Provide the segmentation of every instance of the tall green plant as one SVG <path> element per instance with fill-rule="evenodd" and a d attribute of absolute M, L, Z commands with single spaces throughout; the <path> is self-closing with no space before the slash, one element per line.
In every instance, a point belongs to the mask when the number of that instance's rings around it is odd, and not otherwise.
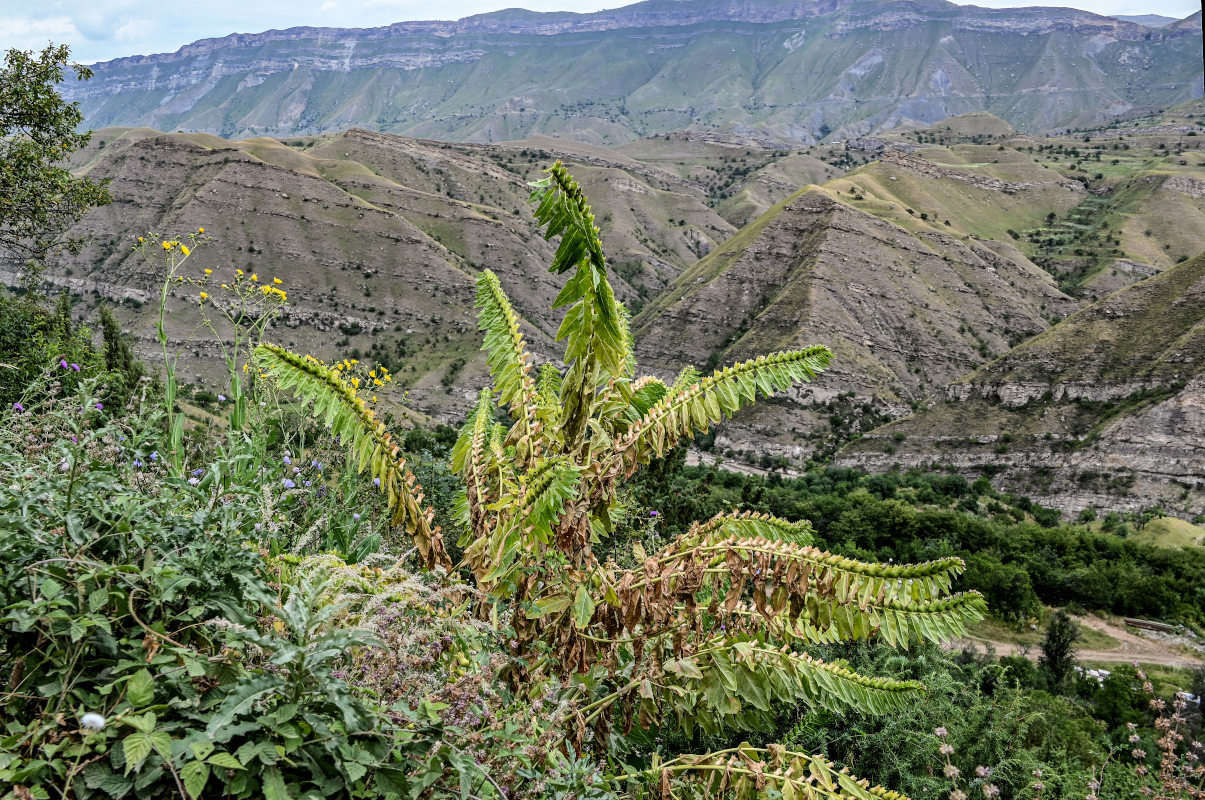
<path fill-rule="evenodd" d="M 695 526 L 657 553 L 636 550 L 633 570 L 598 561 L 593 547 L 611 536 L 617 484 L 682 441 L 706 430 L 758 399 L 811 379 L 832 361 L 822 345 L 769 355 L 721 369 L 702 379 L 689 368 L 671 385 L 649 376 L 637 378 L 627 317 L 609 285 L 599 232 L 583 192 L 558 161 L 534 187 L 535 217 L 559 243 L 550 271 L 570 276 L 553 306 L 566 311 L 556 339 L 565 341 L 564 372 L 547 363 L 536 373 L 514 310 L 493 272 L 479 274 L 477 304 L 493 386 L 482 391 L 453 451 L 451 464 L 465 486 L 458 507 L 464 526 L 464 560 L 484 598 L 480 611 L 512 629 L 515 685 L 567 680 L 577 709 L 569 738 L 575 750 L 610 742 L 614 726 L 653 725 L 670 718 L 689 732 L 765 728 L 781 704 L 887 713 L 924 697 L 920 683 L 864 676 L 806 654 L 809 644 L 872 639 L 899 646 L 954 637 L 982 613 L 983 601 L 977 593 L 949 594 L 950 582 L 964 567 L 956 557 L 911 566 L 856 562 L 812 547 L 811 526 L 755 514 L 722 514 Z M 628 773 L 619 782 L 659 781 L 662 796 L 754 796 L 771 786 L 785 797 L 890 796 L 835 771 L 820 757 L 744 746 L 729 751 L 681 757 Z M 374 474 L 388 451 L 382 427 L 355 409 L 355 397 L 322 380 L 311 365 L 274 347 L 260 347 L 261 363 L 343 430 L 361 430 L 349 441 L 363 454 L 370 451 Z M 391 503 L 412 522 L 422 516 L 401 496 Z M 514 422 L 508 427 L 495 421 L 495 405 L 505 408 Z"/>

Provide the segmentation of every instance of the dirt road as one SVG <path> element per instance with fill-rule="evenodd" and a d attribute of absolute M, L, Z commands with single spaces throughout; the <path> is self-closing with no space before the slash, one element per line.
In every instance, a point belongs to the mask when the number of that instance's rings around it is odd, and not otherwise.
<path fill-rule="evenodd" d="M 1117 641 L 1117 646 L 1109 649 L 1077 649 L 1076 656 L 1078 661 L 1086 663 L 1131 663 L 1136 662 L 1190 669 L 1205 667 L 1205 654 L 1192 655 L 1187 649 L 1175 646 L 1163 641 L 1139 635 L 1126 626 L 1089 615 L 1081 617 L 1074 617 L 1075 622 L 1081 626 L 1101 632 Z M 1015 643 L 995 641 L 979 637 L 971 636 L 966 638 L 953 641 L 948 644 L 948 649 L 958 649 L 970 646 L 982 647 L 990 643 L 999 655 L 1014 655 L 1022 653 L 1023 648 Z M 1040 653 L 1040 648 L 1030 647 L 1027 656 L 1036 661 Z"/>

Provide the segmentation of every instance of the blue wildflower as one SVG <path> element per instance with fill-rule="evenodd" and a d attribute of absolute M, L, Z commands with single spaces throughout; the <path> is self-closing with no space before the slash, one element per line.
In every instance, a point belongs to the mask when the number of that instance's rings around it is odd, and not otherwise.
<path fill-rule="evenodd" d="M 287 465 L 291 464 L 291 458 L 286 454 L 283 458 L 283 462 L 286 466 Z"/>
<path fill-rule="evenodd" d="M 157 460 L 159 459 L 159 455 L 157 451 L 153 451 L 149 457 L 153 460 Z"/>
<path fill-rule="evenodd" d="M 19 412 L 23 412 L 25 409 L 22 404 L 18 402 L 14 402 L 12 405 L 13 409 Z"/>
<path fill-rule="evenodd" d="M 375 487 L 379 487 L 380 485 L 380 479 L 378 478 L 374 478 L 373 482 Z"/>
<path fill-rule="evenodd" d="M 218 396 L 218 401 L 221 402 L 226 402 L 226 398 L 227 399 L 224 395 L 220 394 Z"/>
<path fill-rule="evenodd" d="M 195 477 L 191 477 L 187 480 L 189 484 L 195 486 L 199 484 L 199 479 Z"/>
<path fill-rule="evenodd" d="M 295 488 L 296 484 L 290 479 L 286 478 L 282 480 L 283 486 L 287 489 Z"/>

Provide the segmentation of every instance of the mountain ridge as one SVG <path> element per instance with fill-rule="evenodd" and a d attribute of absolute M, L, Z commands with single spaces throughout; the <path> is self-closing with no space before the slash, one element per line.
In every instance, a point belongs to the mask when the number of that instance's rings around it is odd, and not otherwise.
<path fill-rule="evenodd" d="M 209 132 L 229 139 L 310 135 L 358 127 L 422 138 L 489 143 L 547 134 L 605 145 L 684 130 L 743 136 L 769 144 L 798 145 L 929 123 L 968 111 L 990 111 L 1022 130 L 1043 131 L 1068 120 L 1121 114 L 1141 105 L 1171 105 L 1200 95 L 1199 21 L 1185 20 L 1159 30 L 1067 8 L 982 9 L 933 0 L 786 2 L 767 0 L 650 0 L 620 9 L 586 14 L 502 11 L 451 22 L 415 22 L 370 29 L 299 28 L 202 40 L 170 53 L 96 63 L 92 81 L 62 87 L 68 99 L 79 101 L 89 124 Z"/>

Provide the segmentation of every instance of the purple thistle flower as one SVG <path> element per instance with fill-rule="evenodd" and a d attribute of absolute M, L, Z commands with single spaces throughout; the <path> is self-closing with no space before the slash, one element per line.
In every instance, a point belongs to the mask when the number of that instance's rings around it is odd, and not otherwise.
<path fill-rule="evenodd" d="M 103 410 L 103 403 L 99 402 L 98 401 L 95 405 L 96 410 Z"/>
<path fill-rule="evenodd" d="M 78 372 L 80 371 L 80 367 L 77 363 L 73 363 L 70 365 L 72 370 Z"/>
<path fill-rule="evenodd" d="M 24 406 L 18 402 L 14 402 L 12 405 L 13 409 L 19 412 L 24 412 L 25 410 Z"/>
<path fill-rule="evenodd" d="M 658 517 L 660 513 L 656 510 L 651 510 L 648 515 L 652 518 Z"/>
<path fill-rule="evenodd" d="M 286 478 L 282 480 L 283 486 L 287 489 L 295 488 L 296 484 L 290 479 Z"/>
<path fill-rule="evenodd" d="M 68 365 L 65 359 L 60 359 L 60 360 L 59 364 L 61 369 L 67 369 Z"/>

